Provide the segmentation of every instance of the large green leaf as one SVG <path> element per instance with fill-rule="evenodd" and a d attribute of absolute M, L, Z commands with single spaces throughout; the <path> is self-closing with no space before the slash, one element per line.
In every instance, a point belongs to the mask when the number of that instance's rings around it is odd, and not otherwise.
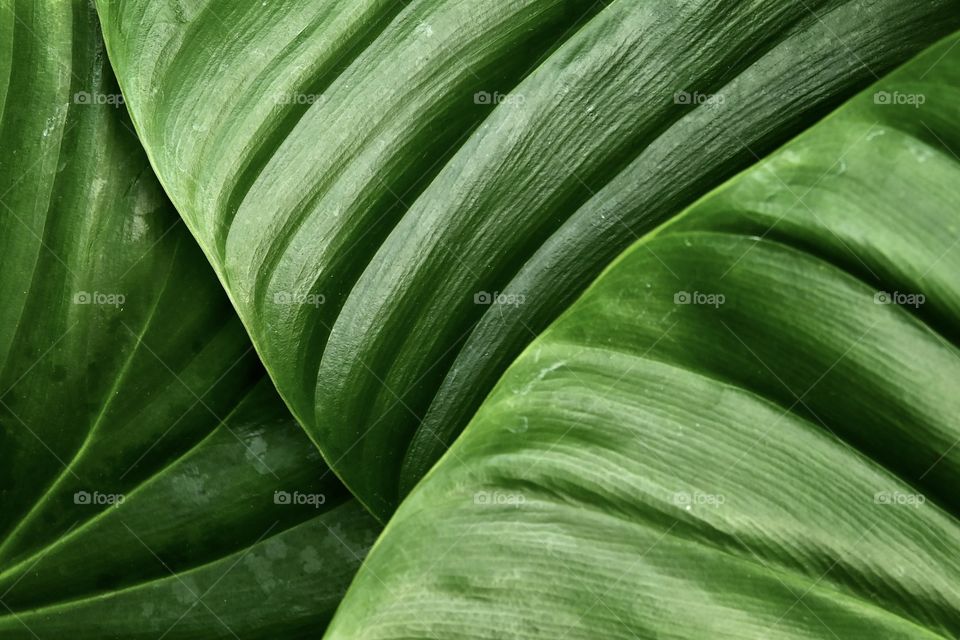
<path fill-rule="evenodd" d="M 314 636 L 321 632 L 378 528 L 330 472 L 276 394 L 211 269 L 157 183 L 125 113 L 106 58 L 95 10 L 85 0 L 0 1 L 0 414 L 0 638 L 264 638 Z"/>
<path fill-rule="evenodd" d="M 283 397 L 337 472 L 372 512 L 385 517 L 453 440 L 508 364 L 631 241 L 811 122 L 883 72 L 960 25 L 960 3 L 954 0 L 756 0 L 738 2 L 635 0 L 474 0 L 237 2 L 233 0 L 98 0 L 109 52 L 142 139 L 164 186 L 215 267 Z"/>
<path fill-rule="evenodd" d="M 904 639 L 960 637 L 960 503 L 955 492 L 960 478 L 960 282 L 960 33 L 922 54 L 761 163 L 704 197 L 671 223 L 647 235 L 624 255 L 511 366 L 458 441 L 400 507 L 371 553 L 331 625 L 329 638 L 703 638 Z"/>

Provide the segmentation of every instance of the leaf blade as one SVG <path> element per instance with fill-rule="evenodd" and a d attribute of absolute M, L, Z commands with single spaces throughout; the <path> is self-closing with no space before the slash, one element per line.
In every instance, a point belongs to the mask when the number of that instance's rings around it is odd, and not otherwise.
<path fill-rule="evenodd" d="M 402 8 L 369 3 L 318 18 L 319 5 L 239 6 L 225 2 L 198 3 L 198 13 L 182 19 L 146 2 L 100 2 L 112 59 L 158 173 L 222 279 L 282 394 L 329 462 L 365 504 L 382 519 L 449 445 L 509 362 L 633 239 L 802 128 L 805 123 L 870 79 L 955 27 L 955 4 L 939 0 L 912 4 L 847 2 L 657 5 L 617 2 L 608 6 L 527 0 L 514 3 L 412 3 Z M 745 101 L 767 86 L 778 91 L 755 102 L 719 108 L 676 99 L 679 92 L 706 94 L 727 91 Z M 146 17 L 164 17 L 167 57 L 158 62 L 144 49 Z M 473 297 L 500 291 L 531 298 L 529 304 L 481 306 Z M 320 23 L 320 53 L 311 51 L 293 35 Z M 276 93 L 316 97 L 314 104 L 269 106 Z M 366 19 L 377 26 L 362 50 L 350 34 Z M 798 51 L 825 51 L 822 63 L 798 70 Z M 311 83 L 295 73 L 314 57 L 324 69 Z M 659 162 L 679 167 L 690 162 L 676 182 L 653 169 Z M 194 29 L 220 35 L 196 46 L 183 45 Z M 690 138 L 710 141 L 705 158 L 682 146 Z M 223 54 L 241 41 L 250 45 L 239 58 Z M 695 36 L 704 42 L 700 54 L 685 45 Z M 296 52 L 298 64 L 290 64 L 278 51 Z M 190 134 L 199 114 L 203 136 Z"/>
<path fill-rule="evenodd" d="M 960 568 L 950 550 L 960 533 L 954 494 L 958 349 L 930 325 L 946 318 L 956 328 L 954 270 L 957 233 L 955 179 L 960 173 L 960 159 L 950 153 L 960 122 L 955 95 L 960 79 L 955 34 L 926 51 L 765 160 L 709 194 L 626 252 L 510 367 L 459 440 L 402 505 L 366 561 L 327 636 L 393 638 L 437 634 L 471 638 L 518 637 L 812 638 L 953 637 L 958 632 L 955 587 Z M 887 285 L 937 301 L 931 311 L 874 298 Z M 926 96 L 924 110 L 875 98 L 883 92 Z M 785 185 L 814 187 L 808 207 Z M 775 220 L 784 226 L 764 237 L 754 234 Z M 866 142 L 872 124 L 887 133 Z M 845 150 L 843 171 L 837 171 L 837 149 Z"/>
<path fill-rule="evenodd" d="M 270 637 L 281 628 L 291 638 L 322 630 L 378 527 L 347 494 L 291 417 L 265 376 L 245 333 L 206 262 L 158 185 L 123 109 L 122 98 L 108 67 L 95 11 L 86 1 L 0 3 L 0 74 L 5 98 L 0 119 L 0 296 L 5 302 L 0 313 L 0 490 L 0 636 L 54 638 L 69 635 L 133 637 L 235 637 L 225 622 L 248 637 Z M 330 552 L 325 563 L 291 553 L 278 558 L 287 538 Z M 324 496 L 323 504 L 284 504 L 275 491 Z M 184 576 L 206 579 L 204 590 L 183 589 Z M 215 603 L 201 603 L 198 595 L 216 584 Z M 258 564 L 230 568 L 244 554 Z M 273 580 L 249 581 L 276 572 Z"/>

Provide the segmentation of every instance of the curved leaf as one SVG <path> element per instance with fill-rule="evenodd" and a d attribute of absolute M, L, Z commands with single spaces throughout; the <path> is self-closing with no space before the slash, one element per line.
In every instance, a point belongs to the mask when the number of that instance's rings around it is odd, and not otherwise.
<path fill-rule="evenodd" d="M 82 504 L 65 503 L 77 512 L 67 533 L 0 573 L 0 591 L 5 609 L 0 616 L 0 635 L 9 639 L 104 638 L 314 638 L 324 629 L 380 527 L 325 469 L 317 453 L 283 407 L 269 382 L 259 384 L 205 439 L 122 495 L 123 504 L 97 511 L 95 502 L 117 494 L 114 485 L 95 484 Z"/>
<path fill-rule="evenodd" d="M 953 638 L 960 635 L 960 521 L 956 491 L 960 461 L 960 333 L 960 194 L 960 33 L 931 48 L 761 163 L 716 190 L 632 247 L 512 365 L 458 441 L 401 506 L 371 553 L 331 625 L 328 638 L 891 638 Z"/>
<path fill-rule="evenodd" d="M 118 637 L 135 638 L 297 637 L 321 630 L 378 528 L 329 471 L 273 390 L 215 277 L 158 185 L 123 109 L 120 93 L 107 64 L 95 11 L 85 2 L 0 2 L 0 105 L 0 334 L 0 635 L 4 638 Z M 325 496 L 323 505 L 283 504 L 283 492 Z"/>
<path fill-rule="evenodd" d="M 109 51 L 141 136 L 164 185 L 211 260 L 284 398 L 337 472 L 372 512 L 385 517 L 454 439 L 509 362 L 629 243 L 886 70 L 960 25 L 960 6 L 953 0 L 822 0 L 722 2 L 515 0 L 238 3 L 231 0 L 98 0 Z"/>

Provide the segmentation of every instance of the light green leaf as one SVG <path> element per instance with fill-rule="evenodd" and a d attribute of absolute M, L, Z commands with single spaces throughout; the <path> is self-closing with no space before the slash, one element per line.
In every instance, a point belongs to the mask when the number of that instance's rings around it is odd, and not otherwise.
<path fill-rule="evenodd" d="M 951 36 L 878 83 L 781 150 L 700 200 L 672 222 L 637 242 L 511 366 L 458 441 L 403 503 L 365 563 L 330 628 L 329 639 L 386 638 L 930 639 L 960 637 L 960 507 L 956 494 L 960 466 L 960 332 L 960 193 L 960 35 Z"/>
<path fill-rule="evenodd" d="M 453 440 L 508 364 L 630 241 L 790 136 L 863 84 L 960 25 L 956 0 L 820 0 L 725 2 L 529 0 L 290 2 L 99 0 L 108 50 L 151 160 L 171 197 L 214 265 L 282 395 L 333 467 L 371 511 L 384 518 Z"/>
<path fill-rule="evenodd" d="M 125 113 L 115 79 L 109 69 L 95 11 L 86 1 L 1 1 L 0 10 L 0 414 L 0 637 L 7 638 L 270 638 L 320 634 L 378 528 L 329 471 L 275 393 L 213 273 L 158 185 Z"/>

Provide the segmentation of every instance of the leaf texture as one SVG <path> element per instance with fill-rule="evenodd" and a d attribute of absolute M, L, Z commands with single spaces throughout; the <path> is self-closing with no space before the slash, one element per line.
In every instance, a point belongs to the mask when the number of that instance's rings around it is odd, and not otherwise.
<path fill-rule="evenodd" d="M 383 520 L 452 442 L 510 362 L 631 242 L 779 144 L 886 71 L 960 25 L 960 6 L 954 0 L 670 1 L 489 0 L 238 3 L 231 0 L 99 0 L 108 50 L 141 137 L 160 179 L 220 277 L 282 396 L 337 473 L 370 510 Z"/>
<path fill-rule="evenodd" d="M 0 638 L 20 638 L 250 638 L 297 637 L 321 632 L 379 528 L 332 474 L 277 396 L 215 276 L 156 181 L 124 110 L 120 93 L 107 61 L 95 10 L 88 2 L 0 2 L 0 150 L 0 379 Z M 323 497 L 306 504 L 292 494 Z"/>
<path fill-rule="evenodd" d="M 647 638 L 934 639 L 960 636 L 957 484 L 960 459 L 960 353 L 958 347 L 960 244 L 960 99 L 960 34 L 927 50 L 754 167 L 716 189 L 629 249 L 510 367 L 457 442 L 402 504 L 368 558 L 332 623 L 327 638 Z"/>

